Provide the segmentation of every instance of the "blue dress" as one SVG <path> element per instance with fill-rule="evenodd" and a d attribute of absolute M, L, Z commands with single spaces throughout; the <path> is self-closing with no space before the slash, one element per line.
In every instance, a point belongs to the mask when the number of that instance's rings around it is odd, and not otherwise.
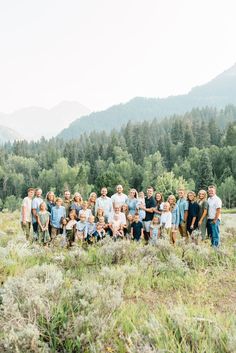
<path fill-rule="evenodd" d="M 130 199 L 130 197 L 127 201 L 128 208 L 129 210 L 129 214 L 134 215 L 135 215 L 137 207 L 138 200 L 136 198 Z"/>

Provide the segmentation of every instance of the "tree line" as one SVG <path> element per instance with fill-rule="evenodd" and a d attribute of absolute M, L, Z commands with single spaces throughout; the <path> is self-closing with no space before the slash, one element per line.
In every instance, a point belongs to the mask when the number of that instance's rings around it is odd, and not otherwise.
<path fill-rule="evenodd" d="M 220 111 L 221 120 L 215 109 L 206 108 L 202 109 L 195 109 L 183 116 L 177 115 L 159 122 L 155 119 L 150 122 L 135 123 L 129 122 L 118 131 L 114 130 L 110 133 L 104 132 L 85 134 L 78 139 L 67 141 L 57 138 L 48 139 L 42 138 L 38 142 L 16 141 L 12 143 L 7 143 L 0 147 L 0 208 L 5 207 L 11 209 L 18 207 L 20 201 L 29 186 L 39 186 L 44 190 L 52 190 L 59 194 L 68 188 L 72 193 L 79 190 L 85 199 L 91 191 L 99 191 L 102 186 L 107 186 L 109 195 L 114 192 L 115 186 L 119 183 L 123 185 L 125 190 L 133 187 L 139 190 L 144 189 L 150 185 L 167 196 L 171 193 L 175 194 L 179 186 L 194 190 L 206 189 L 207 185 L 214 183 L 218 188 L 218 193 L 222 200 L 225 207 L 236 207 L 236 108 L 231 106 Z M 230 121 L 226 126 L 224 121 Z"/>

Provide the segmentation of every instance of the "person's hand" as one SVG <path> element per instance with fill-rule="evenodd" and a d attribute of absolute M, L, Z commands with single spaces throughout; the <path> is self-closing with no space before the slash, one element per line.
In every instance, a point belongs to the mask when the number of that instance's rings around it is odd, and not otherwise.
<path fill-rule="evenodd" d="M 216 224 L 217 220 L 214 219 L 212 222 L 214 224 Z"/>
<path fill-rule="evenodd" d="M 198 224 L 198 226 L 201 226 L 202 222 L 203 221 L 199 221 Z"/>
<path fill-rule="evenodd" d="M 22 225 L 26 225 L 26 221 L 21 222 L 24 224 Z"/>
<path fill-rule="evenodd" d="M 191 224 L 190 229 L 193 229 L 194 227 L 194 225 L 192 225 Z"/>

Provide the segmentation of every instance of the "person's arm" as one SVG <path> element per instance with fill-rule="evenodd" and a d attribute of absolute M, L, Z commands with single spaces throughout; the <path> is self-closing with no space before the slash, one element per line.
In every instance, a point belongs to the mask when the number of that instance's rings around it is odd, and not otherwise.
<path fill-rule="evenodd" d="M 131 238 L 133 238 L 133 228 L 131 224 Z"/>
<path fill-rule="evenodd" d="M 154 228 L 150 227 L 150 238 L 152 238 L 153 234 L 153 229 Z"/>
<path fill-rule="evenodd" d="M 141 237 L 143 240 L 144 236 L 144 231 L 142 226 L 141 231 Z"/>
<path fill-rule="evenodd" d="M 213 221 L 213 223 L 216 223 L 219 218 L 220 218 L 221 212 L 221 208 L 217 208 L 216 211 L 215 217 Z"/>
<path fill-rule="evenodd" d="M 22 222 L 25 226 L 26 222 L 26 218 L 27 208 L 25 204 L 23 202 L 22 209 Z"/>
<path fill-rule="evenodd" d="M 50 213 L 48 213 L 48 217 L 45 227 L 45 229 L 48 229 L 48 227 L 50 219 Z"/>
<path fill-rule="evenodd" d="M 40 221 L 40 218 L 37 214 L 36 217 L 37 222 L 39 225 L 42 231 L 44 230 L 44 229 Z"/>
<path fill-rule="evenodd" d="M 203 213 L 199 221 L 199 225 L 201 225 L 204 219 L 207 215 L 207 209 L 204 209 Z"/>

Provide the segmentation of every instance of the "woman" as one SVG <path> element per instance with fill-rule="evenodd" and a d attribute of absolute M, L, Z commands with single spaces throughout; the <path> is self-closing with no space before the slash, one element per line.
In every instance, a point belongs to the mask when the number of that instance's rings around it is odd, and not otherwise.
<path fill-rule="evenodd" d="M 50 214 L 51 212 L 52 207 L 54 207 L 56 203 L 55 204 L 55 199 L 56 199 L 55 195 L 53 191 L 49 191 L 46 195 L 46 202 L 47 210 Z"/>
<path fill-rule="evenodd" d="M 177 235 L 177 231 L 179 226 L 179 222 L 180 222 L 178 206 L 176 203 L 176 199 L 174 195 L 170 195 L 168 198 L 168 201 L 170 205 L 170 210 L 172 215 L 172 219 L 171 223 L 172 223 L 170 239 L 171 242 L 174 246 L 176 243 Z"/>
<path fill-rule="evenodd" d="M 78 192 L 77 191 L 74 195 L 70 209 L 71 210 L 75 210 L 77 218 L 78 218 L 79 214 L 79 212 L 82 208 L 82 202 L 83 202 L 81 194 Z"/>
<path fill-rule="evenodd" d="M 191 191 L 187 193 L 187 200 L 189 203 L 188 215 L 187 220 L 187 232 L 191 235 L 194 230 L 198 227 L 198 220 L 199 206 L 197 202 L 196 201 L 196 196 L 195 192 Z"/>
<path fill-rule="evenodd" d="M 128 213 L 132 215 L 133 217 L 135 213 L 136 213 L 138 200 L 137 199 L 138 194 L 136 190 L 133 188 L 131 189 L 130 189 L 127 202 L 128 208 Z"/>
<path fill-rule="evenodd" d="M 94 192 L 92 192 L 89 197 L 88 202 L 88 208 L 91 209 L 92 215 L 95 216 L 95 207 L 97 196 L 98 195 Z"/>
<path fill-rule="evenodd" d="M 158 192 L 155 194 L 155 198 L 156 206 L 153 210 L 155 214 L 159 217 L 161 216 L 163 209 L 164 202 L 162 193 Z"/>
<path fill-rule="evenodd" d="M 204 190 L 200 190 L 198 194 L 198 197 L 197 202 L 199 206 L 198 221 L 198 227 L 201 233 L 202 239 L 203 240 L 207 239 L 206 238 L 207 217 L 208 211 L 207 192 Z"/>

